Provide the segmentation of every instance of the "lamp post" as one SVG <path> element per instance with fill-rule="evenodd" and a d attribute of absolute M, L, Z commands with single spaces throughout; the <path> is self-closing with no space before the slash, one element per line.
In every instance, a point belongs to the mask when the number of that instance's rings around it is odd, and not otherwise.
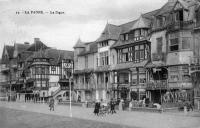
<path fill-rule="evenodd" d="M 70 117 L 72 117 L 71 102 L 71 76 L 69 79 L 69 83 L 70 95 Z"/>

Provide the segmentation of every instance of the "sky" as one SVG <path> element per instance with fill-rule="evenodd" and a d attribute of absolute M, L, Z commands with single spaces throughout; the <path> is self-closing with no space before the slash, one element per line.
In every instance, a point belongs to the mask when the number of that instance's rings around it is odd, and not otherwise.
<path fill-rule="evenodd" d="M 168 0 L 0 0 L 0 55 L 2 54 L 3 46 L 6 45 L 12 45 L 15 43 L 22 43 L 26 42 L 33 43 L 35 38 L 40 38 L 40 40 L 48 46 L 59 49 L 68 50 L 73 50 L 73 47 L 78 39 L 79 38 L 83 41 L 93 41 L 97 39 L 100 35 L 104 28 L 107 23 L 118 25 L 137 19 L 141 14 L 161 8 Z M 35 13 L 34 15 L 33 11 L 41 11 L 45 14 Z M 55 13 L 57 12 L 64 12 L 61 14 Z M 30 13 L 26 15 L 25 11 Z"/>

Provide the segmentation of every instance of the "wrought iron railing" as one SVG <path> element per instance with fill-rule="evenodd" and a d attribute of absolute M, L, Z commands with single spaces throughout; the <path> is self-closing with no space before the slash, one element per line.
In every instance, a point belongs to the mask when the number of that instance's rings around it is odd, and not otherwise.
<path fill-rule="evenodd" d="M 152 81 L 148 81 L 147 84 L 147 89 L 167 89 L 168 87 L 168 85 L 167 80 L 156 80 Z"/>

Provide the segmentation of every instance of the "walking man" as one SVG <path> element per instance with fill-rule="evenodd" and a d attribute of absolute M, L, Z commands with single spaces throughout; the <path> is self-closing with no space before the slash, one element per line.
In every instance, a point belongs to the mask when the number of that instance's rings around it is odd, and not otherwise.
<path fill-rule="evenodd" d="M 50 107 L 50 111 L 53 110 L 54 112 L 54 101 L 53 96 L 50 100 L 49 107 Z"/>

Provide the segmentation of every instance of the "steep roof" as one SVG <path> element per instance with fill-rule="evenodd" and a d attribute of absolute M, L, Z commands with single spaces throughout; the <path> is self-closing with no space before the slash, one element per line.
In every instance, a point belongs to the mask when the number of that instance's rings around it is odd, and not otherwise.
<path fill-rule="evenodd" d="M 139 23 L 139 27 L 142 22 L 143 25 L 141 26 L 149 26 L 151 22 L 151 19 L 153 19 L 153 16 L 161 9 L 156 9 L 158 10 L 154 10 L 150 12 L 145 13 L 140 16 L 141 18 L 134 20 L 124 24 L 119 25 L 119 26 L 121 29 L 121 34 L 127 33 L 131 31 L 131 27 L 132 29 L 133 27 L 138 25 Z M 141 20 L 143 21 L 140 21 Z"/>
<path fill-rule="evenodd" d="M 97 42 L 99 42 L 111 39 L 113 40 L 117 40 L 119 37 L 120 31 L 121 33 L 121 28 L 118 26 L 111 24 L 107 23 L 101 35 L 100 36 L 96 41 Z"/>
<path fill-rule="evenodd" d="M 87 43 L 86 46 L 87 47 L 89 47 L 88 51 L 86 48 L 77 56 L 82 56 L 88 54 L 96 53 L 98 51 L 97 42 L 89 42 L 91 43 Z"/>
<path fill-rule="evenodd" d="M 161 10 L 159 9 L 155 10 L 153 10 L 153 11 L 142 14 L 142 17 L 149 19 L 153 19 L 153 16 Z"/>
<path fill-rule="evenodd" d="M 7 50 L 9 57 L 9 58 L 13 58 L 14 46 L 12 46 L 6 45 L 5 48 Z"/>
<path fill-rule="evenodd" d="M 31 61 L 35 58 L 45 58 L 50 59 L 50 64 L 54 65 L 58 64 L 61 60 L 66 59 L 68 59 L 73 60 L 74 52 L 72 51 L 62 50 L 52 49 L 48 48 L 50 49 L 40 50 L 36 52 L 34 52 L 34 54 L 27 58 L 26 61 Z"/>
<path fill-rule="evenodd" d="M 29 44 L 25 44 L 15 43 L 14 45 L 17 49 L 19 53 L 28 49 L 30 46 Z"/>
<path fill-rule="evenodd" d="M 167 3 L 163 5 L 155 15 L 155 16 L 162 15 L 162 14 L 171 12 L 172 8 L 173 9 L 176 2 L 177 1 L 170 2 L 168 1 Z"/>
<path fill-rule="evenodd" d="M 141 15 L 136 21 L 133 25 L 131 29 L 132 30 L 140 28 L 149 28 L 150 26 L 151 21 L 149 19 L 145 18 Z"/>
<path fill-rule="evenodd" d="M 84 42 L 82 42 L 80 38 L 79 38 L 76 43 L 74 47 L 75 48 L 84 48 L 85 47 Z"/>
<path fill-rule="evenodd" d="M 29 46 L 27 50 L 30 51 L 37 51 L 41 49 L 46 49 L 47 47 L 43 42 L 39 41 L 35 41 L 34 43 Z"/>
<path fill-rule="evenodd" d="M 19 61 L 23 62 L 34 53 L 30 51 L 22 51 L 24 52 L 20 52 L 19 54 L 20 58 L 19 56 Z"/>
<path fill-rule="evenodd" d="M 15 46 L 5 45 L 3 49 L 2 58 L 2 63 L 4 64 L 8 62 L 9 62 L 9 61 L 12 57 L 13 59 L 14 47 Z M 8 58 L 4 55 L 7 54 L 8 56 Z"/>
<path fill-rule="evenodd" d="M 118 26 L 121 27 L 121 34 L 129 32 L 131 27 L 135 24 L 136 21 L 137 23 L 137 20 L 136 20 L 129 22 Z"/>

